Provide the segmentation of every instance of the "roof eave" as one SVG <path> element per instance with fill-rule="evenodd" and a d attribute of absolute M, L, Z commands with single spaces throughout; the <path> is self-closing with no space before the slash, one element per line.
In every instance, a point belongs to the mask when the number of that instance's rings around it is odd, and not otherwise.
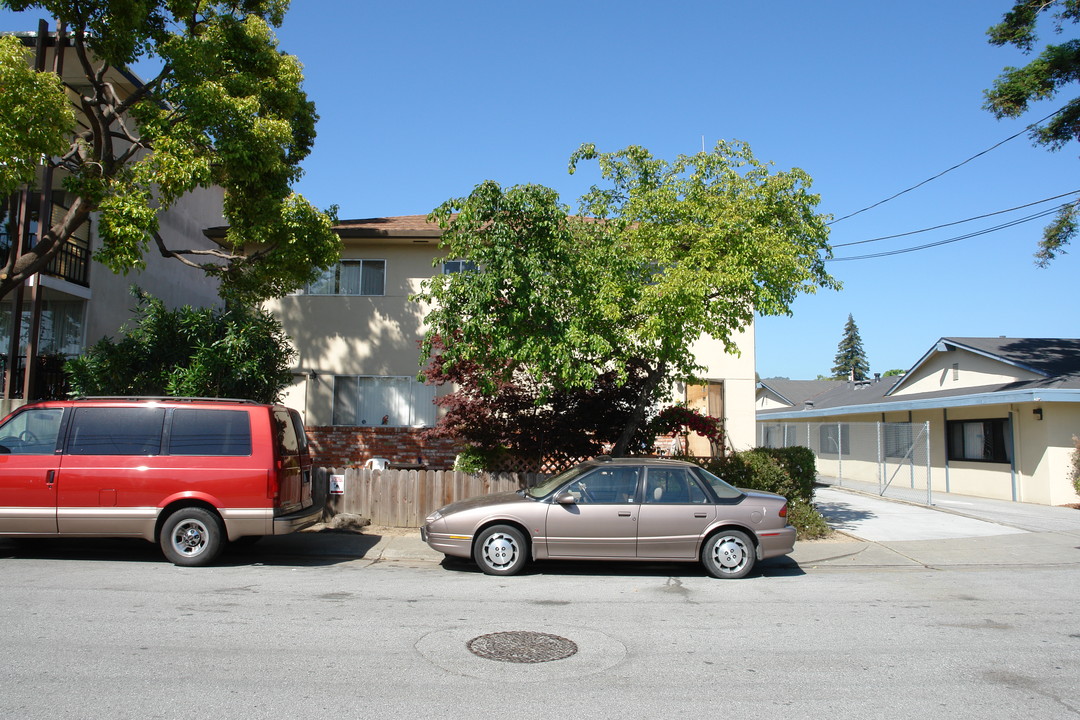
<path fill-rule="evenodd" d="M 949 408 L 1032 402 L 1053 402 L 1080 403 L 1080 389 L 1029 389 L 990 393 L 919 399 L 903 401 L 883 402 L 799 411 L 758 411 L 757 416 L 758 421 L 771 420 L 783 420 L 890 412 L 918 411 Z"/>

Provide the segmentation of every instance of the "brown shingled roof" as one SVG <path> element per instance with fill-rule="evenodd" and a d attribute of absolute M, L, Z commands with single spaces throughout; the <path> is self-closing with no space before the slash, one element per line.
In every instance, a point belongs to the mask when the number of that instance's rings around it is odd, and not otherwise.
<path fill-rule="evenodd" d="M 442 233 L 437 223 L 427 222 L 427 215 L 409 215 L 405 216 L 343 220 L 334 225 L 333 230 L 341 237 L 440 237 Z M 228 226 L 219 226 L 205 229 L 204 234 L 213 239 L 224 239 Z"/>
<path fill-rule="evenodd" d="M 426 215 L 409 215 L 404 216 L 343 220 L 334 225 L 334 230 L 342 237 L 373 237 L 394 236 L 417 237 L 441 237 L 441 231 L 437 223 L 429 222 Z"/>

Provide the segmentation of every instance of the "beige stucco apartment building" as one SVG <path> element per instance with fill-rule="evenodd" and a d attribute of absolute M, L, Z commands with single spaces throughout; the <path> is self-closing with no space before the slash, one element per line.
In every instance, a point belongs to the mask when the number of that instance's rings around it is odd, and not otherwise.
<path fill-rule="evenodd" d="M 302 411 L 312 432 L 317 457 L 327 464 L 338 466 L 360 464 L 375 456 L 403 465 L 440 466 L 450 464 L 457 450 L 448 444 L 423 440 L 422 430 L 436 423 L 435 388 L 415 380 L 420 368 L 419 343 L 424 334 L 425 307 L 409 299 L 433 273 L 459 271 L 459 261 L 433 263 L 443 255 L 439 247 L 440 229 L 422 215 L 342 221 L 335 228 L 344 244 L 340 263 L 303 291 L 269 302 L 266 306 L 279 318 L 299 353 L 293 381 L 284 402 Z M 739 336 L 740 356 L 727 355 L 722 343 L 706 338 L 699 340 L 694 349 L 706 369 L 702 384 L 676 387 L 676 398 L 723 419 L 731 447 L 742 449 L 754 443 L 754 347 L 752 326 Z M 692 436 L 690 452 L 708 454 L 708 444 Z"/>
<path fill-rule="evenodd" d="M 888 424 L 891 431 L 928 423 L 929 432 L 914 451 L 928 456 L 929 480 L 934 491 L 1054 505 L 1080 502 L 1071 480 L 1074 436 L 1080 434 L 1080 339 L 947 337 L 936 342 L 904 376 L 819 388 L 782 381 L 763 380 L 758 386 L 758 441 L 762 445 L 809 444 L 817 452 L 819 473 L 877 483 L 882 460 L 890 456 L 890 442 L 880 432 L 860 441 L 855 433 L 860 424 Z M 925 474 L 919 474 L 916 483 L 925 483 Z"/>

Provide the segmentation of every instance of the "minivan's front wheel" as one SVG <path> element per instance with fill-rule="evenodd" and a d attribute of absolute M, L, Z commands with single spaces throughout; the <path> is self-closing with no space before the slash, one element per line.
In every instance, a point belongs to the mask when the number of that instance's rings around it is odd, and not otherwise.
<path fill-rule="evenodd" d="M 485 574 L 505 576 L 517 574 L 522 570 L 527 560 L 528 550 L 524 537 L 520 531 L 510 526 L 498 525 L 488 528 L 480 534 L 474 547 L 474 560 Z"/>
<path fill-rule="evenodd" d="M 200 507 L 191 507 L 178 510 L 168 517 L 162 526 L 159 538 L 161 547 L 167 559 L 177 565 L 184 566 L 200 566 L 212 562 L 222 550 L 224 543 L 224 528 L 220 519 L 215 513 Z"/>
<path fill-rule="evenodd" d="M 732 530 L 723 530 L 713 535 L 706 541 L 702 550 L 701 560 L 708 572 L 715 577 L 720 578 L 735 579 L 745 577 L 753 568 L 756 558 L 756 548 L 751 539 L 743 532 Z"/>

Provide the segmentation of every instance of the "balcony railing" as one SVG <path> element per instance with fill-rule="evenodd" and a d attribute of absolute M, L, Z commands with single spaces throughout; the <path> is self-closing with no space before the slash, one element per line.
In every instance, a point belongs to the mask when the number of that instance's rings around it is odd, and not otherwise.
<path fill-rule="evenodd" d="M 44 270 L 45 274 L 60 278 L 69 282 L 85 287 L 89 287 L 89 274 L 90 254 L 89 249 L 69 240 L 61 249 Z M 0 232 L 0 264 L 6 263 L 12 246 L 12 239 L 9 233 Z M 37 236 L 31 234 L 30 242 L 32 245 Z"/>
<path fill-rule="evenodd" d="M 36 358 L 37 372 L 34 377 L 35 381 L 31 393 L 30 400 L 62 399 L 67 397 L 68 391 L 67 377 L 63 370 L 65 357 L 57 355 L 40 355 Z M 25 369 L 25 356 L 16 357 L 15 368 L 8 368 L 7 354 L 0 354 L 0 378 L 3 383 L 0 387 L 0 396 L 9 386 L 9 369 L 15 376 L 16 386 L 11 398 L 22 398 Z"/>

